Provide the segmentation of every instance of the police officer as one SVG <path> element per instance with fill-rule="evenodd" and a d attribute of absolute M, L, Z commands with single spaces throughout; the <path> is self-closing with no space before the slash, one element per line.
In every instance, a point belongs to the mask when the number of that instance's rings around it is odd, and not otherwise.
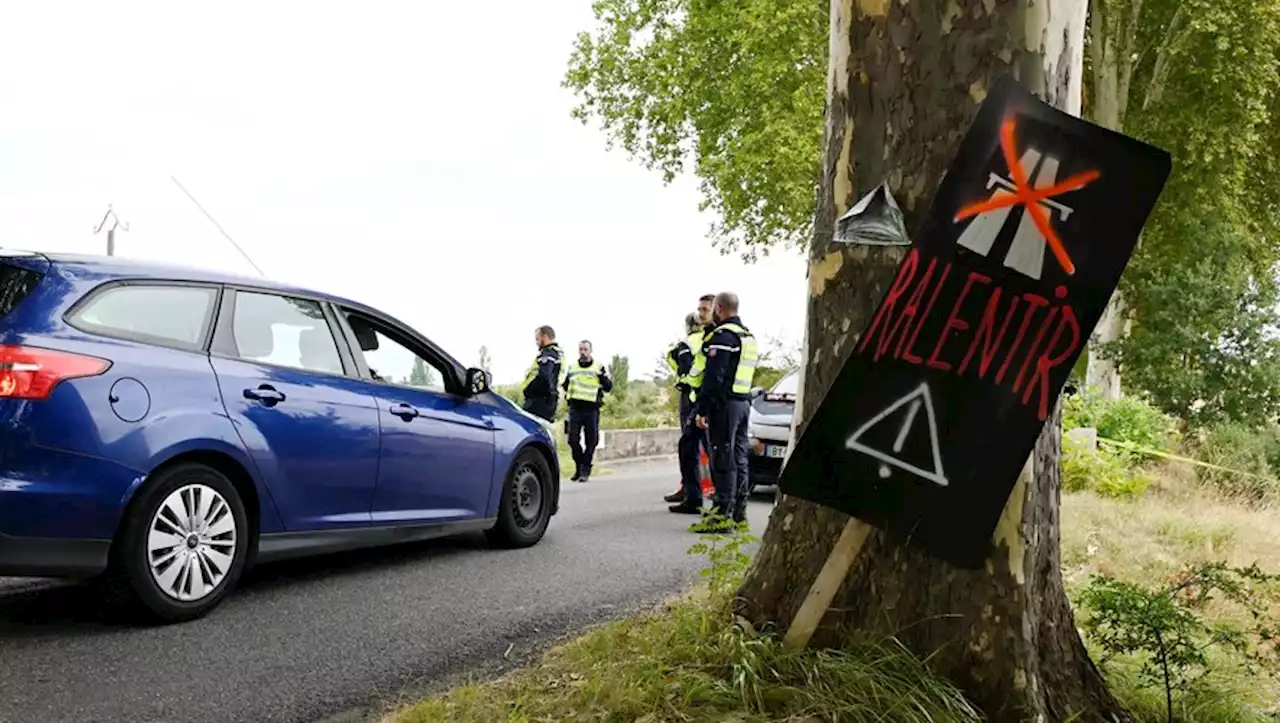
<path fill-rule="evenodd" d="M 553 421 L 558 403 L 558 384 L 561 372 L 563 354 L 555 339 L 555 333 L 552 327 L 544 325 L 535 329 L 535 339 L 539 350 L 525 377 L 525 385 L 523 390 L 524 410 L 548 421 Z"/>
<path fill-rule="evenodd" d="M 678 419 L 682 434 L 686 431 L 687 424 L 692 422 L 692 417 L 688 414 L 691 408 L 689 379 L 693 364 L 694 354 L 689 342 L 694 333 L 701 331 L 702 326 L 696 313 L 686 315 L 684 322 L 684 332 L 681 338 L 670 347 L 666 356 L 666 361 L 670 369 L 678 397 Z M 674 503 L 683 501 L 687 497 L 684 490 L 682 469 L 681 485 L 674 493 L 664 496 L 667 502 Z M 701 505 L 701 494 L 697 501 Z"/>
<path fill-rule="evenodd" d="M 675 493 L 666 497 L 667 502 L 679 502 L 668 508 L 670 512 L 680 514 L 702 514 L 703 500 L 699 460 L 701 450 L 710 448 L 705 430 L 694 424 L 693 406 L 702 383 L 706 358 L 703 352 L 706 335 L 711 331 L 712 309 L 715 296 L 708 294 L 699 299 L 697 326 L 691 324 L 686 341 L 691 353 L 690 368 L 683 378 L 683 385 L 687 391 L 680 399 L 681 435 L 678 445 L 678 455 L 681 474 L 681 489 Z"/>
<path fill-rule="evenodd" d="M 758 360 L 757 341 L 738 316 L 738 297 L 729 291 L 716 295 L 713 313 L 715 325 L 704 346 L 706 361 L 705 375 L 695 403 L 695 425 L 708 431 L 711 444 L 712 477 L 715 488 L 714 511 L 736 523 L 745 522 L 748 491 L 748 423 L 750 407 L 750 393 Z M 716 521 L 705 519 L 690 528 L 697 532 L 723 532 L 733 523 L 726 520 Z"/>
<path fill-rule="evenodd" d="M 591 342 L 583 339 L 578 346 L 579 358 L 566 369 L 563 386 L 567 394 L 568 408 L 567 431 L 575 465 L 575 471 L 571 481 L 588 483 L 592 468 L 592 463 L 599 436 L 599 414 L 604 394 L 612 391 L 613 385 L 606 368 L 599 364 L 593 359 Z M 585 435 L 585 448 L 580 440 Z"/>
<path fill-rule="evenodd" d="M 689 390 L 687 377 L 692 366 L 693 353 L 688 343 L 689 336 L 701 328 L 697 314 L 691 313 L 685 316 L 684 327 L 684 333 L 668 350 L 665 359 L 673 378 L 675 387 L 681 394 L 681 417 L 684 416 L 686 400 Z"/>

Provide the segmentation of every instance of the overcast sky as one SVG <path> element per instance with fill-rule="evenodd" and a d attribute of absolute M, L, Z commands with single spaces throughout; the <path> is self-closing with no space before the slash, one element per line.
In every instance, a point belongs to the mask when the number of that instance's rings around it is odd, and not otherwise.
<path fill-rule="evenodd" d="M 591 25 L 590 0 L 328 4 L 312 2 L 224 2 L 209 5 L 124 1 L 106 3 L 13 3 L 5 8 L 6 41 L 0 45 L 0 219 L 5 247 L 101 253 L 106 239 L 91 233 L 110 202 L 131 228 L 117 235 L 117 255 L 255 273 L 170 180 L 175 175 L 271 277 L 354 298 L 403 319 L 471 365 L 487 344 L 499 383 L 519 377 L 533 356 L 532 328 L 549 322 L 564 340 L 595 339 L 598 356 L 628 354 L 635 374 L 648 373 L 701 293 L 729 289 L 741 294 L 743 321 L 760 335 L 801 340 L 805 299 L 804 266 L 796 252 L 781 252 L 750 267 L 711 249 L 693 178 L 668 186 L 617 151 L 607 152 L 601 131 L 570 119 L 573 96 L 559 86 L 574 36 Z"/>

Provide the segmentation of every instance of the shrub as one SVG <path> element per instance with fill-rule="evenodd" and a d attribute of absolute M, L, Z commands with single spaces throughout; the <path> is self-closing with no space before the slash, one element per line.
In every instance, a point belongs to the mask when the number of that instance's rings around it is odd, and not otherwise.
<path fill-rule="evenodd" d="M 1209 428 L 1202 433 L 1195 447 L 1196 454 L 1203 461 L 1226 469 L 1198 468 L 1197 474 L 1201 482 L 1233 496 L 1240 496 L 1256 501 L 1274 499 L 1280 491 L 1280 484 L 1275 479 L 1280 466 L 1280 434 L 1274 426 L 1255 428 L 1239 423 L 1224 423 Z"/>
<path fill-rule="evenodd" d="M 678 401 L 678 396 L 673 389 L 645 381 L 632 381 L 626 399 L 621 399 L 607 395 L 601 415 L 601 426 L 605 429 L 640 429 L 667 426 L 678 426 L 678 420 L 675 411 Z"/>
<path fill-rule="evenodd" d="M 1091 491 L 1105 497 L 1124 499 L 1134 499 L 1142 496 L 1153 481 L 1151 475 L 1135 467 L 1127 456 L 1105 448 L 1091 449 L 1083 443 L 1069 437 L 1064 437 L 1062 455 L 1062 489 L 1071 492 Z"/>
<path fill-rule="evenodd" d="M 1166 720 L 1175 721 L 1175 698 L 1179 698 L 1221 664 L 1209 655 L 1211 649 L 1223 655 L 1222 661 L 1240 664 L 1251 672 L 1263 665 L 1273 665 L 1280 660 L 1280 633 L 1268 614 L 1268 603 L 1258 590 L 1275 584 L 1280 578 L 1262 571 L 1255 565 L 1243 569 L 1216 562 L 1189 567 L 1167 584 L 1151 587 L 1133 584 L 1104 576 L 1094 576 L 1077 597 L 1087 613 L 1082 625 L 1091 642 L 1101 648 L 1104 667 L 1118 657 L 1138 663 L 1136 681 L 1140 686 L 1157 689 L 1163 694 Z M 1202 610 L 1212 600 L 1237 607 L 1250 622 L 1240 626 L 1206 621 Z"/>
<path fill-rule="evenodd" d="M 1107 400 L 1091 390 L 1066 398 L 1063 411 L 1063 429 L 1093 427 L 1097 429 L 1099 437 L 1166 452 L 1175 446 L 1178 440 L 1178 421 L 1138 396 L 1126 396 L 1116 400 Z"/>
<path fill-rule="evenodd" d="M 630 414 L 626 416 L 601 415 L 601 428 L 609 430 L 646 429 L 667 426 L 672 423 L 664 415 L 654 414 Z"/>
<path fill-rule="evenodd" d="M 496 385 L 492 388 L 497 394 L 506 398 L 520 407 L 523 403 L 523 386 L 515 383 L 510 385 Z"/>
<path fill-rule="evenodd" d="M 767 390 L 771 389 L 784 377 L 793 370 L 785 368 L 776 368 L 762 365 L 757 367 L 752 385 L 756 387 L 761 387 Z"/>
<path fill-rule="evenodd" d="M 1141 663 L 1130 656 L 1112 660 L 1106 666 L 1106 678 L 1109 690 L 1128 710 L 1134 721 L 1173 721 L 1177 723 L 1275 723 L 1276 718 L 1267 712 L 1269 701 L 1263 688 L 1249 683 L 1250 678 L 1243 678 L 1226 672 L 1207 674 L 1178 689 L 1172 701 L 1172 718 L 1169 714 L 1170 702 L 1164 689 L 1147 685 L 1142 676 Z"/>

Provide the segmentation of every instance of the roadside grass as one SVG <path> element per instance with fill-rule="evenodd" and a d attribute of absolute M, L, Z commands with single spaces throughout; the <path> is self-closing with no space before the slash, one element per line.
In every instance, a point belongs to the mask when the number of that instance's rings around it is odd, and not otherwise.
<path fill-rule="evenodd" d="M 1247 506 L 1196 484 L 1177 468 L 1161 469 L 1156 487 L 1138 500 L 1128 501 L 1104 498 L 1090 492 L 1063 494 L 1061 539 L 1063 576 L 1069 586 L 1096 572 L 1132 582 L 1167 578 L 1189 563 L 1222 559 L 1237 566 L 1257 562 L 1271 569 L 1280 564 L 1280 508 Z"/>
<path fill-rule="evenodd" d="M 710 561 L 707 584 L 650 612 L 606 624 L 546 653 L 537 664 L 494 681 L 465 685 L 389 715 L 386 723 L 542 723 L 555 721 L 737 723 L 844 721 L 975 721 L 981 718 L 951 684 L 930 674 L 926 664 L 889 641 L 864 640 L 838 651 L 790 651 L 731 615 L 731 598 L 746 560 L 734 541 L 719 549 L 700 550 Z M 1274 571 L 1280 564 L 1280 509 L 1249 507 L 1207 491 L 1186 472 L 1162 468 L 1151 491 L 1136 500 L 1107 499 L 1090 492 L 1063 494 L 1062 569 L 1069 593 L 1079 590 L 1094 573 L 1151 586 L 1169 579 L 1188 564 L 1219 559 L 1235 565 L 1260 564 Z M 1257 723 L 1280 720 L 1280 670 L 1251 671 L 1218 655 L 1211 672 L 1177 693 L 1174 721 Z M 1114 693 L 1141 722 L 1166 720 L 1164 690 L 1141 685 L 1136 657 L 1102 660 L 1094 651 Z M 1201 612 L 1215 622 L 1231 622 L 1244 613 L 1219 602 Z M 1273 615 L 1280 619 L 1280 591 L 1267 590 Z"/>
<path fill-rule="evenodd" d="M 977 713 L 953 685 L 929 673 L 926 665 L 891 641 L 859 641 L 840 651 L 788 650 L 732 614 L 732 598 L 748 559 L 739 549 L 751 539 L 738 534 L 699 543 L 691 552 L 705 555 L 711 563 L 703 572 L 709 583 L 652 611 L 606 624 L 546 653 L 538 664 L 492 682 L 466 685 L 388 716 L 387 723 L 547 723 L 563 721 L 721 723 L 763 723 L 767 721 L 878 721 L 910 723 L 980 720 Z"/>
<path fill-rule="evenodd" d="M 1266 723 L 1278 720 L 1274 712 L 1269 713 L 1265 694 L 1256 689 L 1247 676 L 1238 674 L 1214 674 L 1195 683 L 1180 692 L 1174 699 L 1174 721 L 1192 723 Z M 1109 689 L 1140 723 L 1166 722 L 1166 703 L 1164 691 L 1154 687 L 1145 687 L 1138 684 L 1138 665 L 1133 659 L 1115 661 L 1105 666 Z M 1275 711 L 1276 700 L 1270 700 L 1270 710 Z"/>
<path fill-rule="evenodd" d="M 572 453 L 567 441 L 563 435 L 557 435 L 556 440 L 560 466 L 560 476 L 562 481 L 568 481 L 573 473 L 574 464 Z M 606 477 L 617 473 L 617 469 L 613 466 L 609 466 L 609 460 L 603 461 L 598 460 L 593 463 L 592 478 Z"/>
<path fill-rule="evenodd" d="M 977 721 L 977 714 L 950 684 L 932 676 L 915 657 L 889 643 L 868 642 L 842 651 L 788 651 L 772 640 L 732 621 L 728 596 L 712 596 L 704 591 L 669 602 L 657 611 L 609 623 L 547 653 L 537 665 L 493 682 L 465 686 L 391 715 L 388 723 L 537 723 L 559 721 L 615 721 L 707 723 L 824 720 L 859 721 Z"/>
<path fill-rule="evenodd" d="M 1149 586 L 1172 580 L 1183 569 L 1196 563 L 1222 561 L 1238 567 L 1257 563 L 1271 572 L 1280 571 L 1280 509 L 1247 505 L 1196 483 L 1194 474 L 1183 467 L 1161 467 L 1156 487 L 1143 497 L 1130 501 L 1103 498 L 1091 492 L 1065 494 L 1062 501 L 1062 568 L 1068 593 L 1074 595 L 1094 573 Z M 1260 723 L 1280 720 L 1280 669 L 1249 670 L 1240 661 L 1212 652 L 1212 671 L 1175 695 L 1175 720 L 1232 723 Z M 1124 703 L 1139 721 L 1166 721 L 1164 691 L 1158 687 L 1142 687 L 1138 679 L 1138 660 L 1130 655 L 1107 660 L 1091 645 L 1116 697 Z M 1220 601 L 1211 601 L 1200 612 L 1212 624 L 1243 625 L 1250 622 L 1247 611 Z M 1272 619 L 1280 621 L 1280 585 L 1263 591 Z M 1076 606 L 1077 623 L 1089 613 Z"/>

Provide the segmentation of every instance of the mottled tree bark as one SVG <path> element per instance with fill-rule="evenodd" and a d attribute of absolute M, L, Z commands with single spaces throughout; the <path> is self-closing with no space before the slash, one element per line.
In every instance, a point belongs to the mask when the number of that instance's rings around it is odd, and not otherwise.
<path fill-rule="evenodd" d="M 795 432 L 801 434 L 892 280 L 903 249 L 831 244 L 833 221 L 859 197 L 885 179 L 902 206 L 909 230 L 916 227 L 987 91 L 1002 73 L 1010 72 L 1053 105 L 1078 114 L 1086 0 L 833 0 L 824 170 L 811 257 L 806 357 Z M 1055 411 L 1040 438 L 1027 472 L 1015 487 L 996 534 L 997 552 L 983 571 L 962 571 L 872 532 L 812 642 L 836 647 L 850 630 L 893 635 L 959 685 L 994 721 L 1124 720 L 1126 716 L 1107 691 L 1078 634 L 1061 579 L 1058 542 L 1060 418 Z M 755 623 L 787 628 L 849 517 L 784 494 L 774 510 L 760 550 L 741 591 L 740 612 Z"/>
<path fill-rule="evenodd" d="M 1090 119 L 1101 126 L 1118 131 L 1123 129 L 1136 53 L 1137 26 L 1144 0 L 1112 0 L 1108 2 L 1095 2 L 1091 9 L 1090 30 L 1093 57 L 1092 76 L 1094 104 L 1089 113 Z M 1121 340 L 1126 332 L 1127 315 L 1122 293 L 1116 289 L 1095 329 L 1088 351 L 1086 384 L 1107 399 L 1118 399 L 1121 393 L 1120 371 L 1115 361 L 1100 352 L 1101 346 Z"/>

